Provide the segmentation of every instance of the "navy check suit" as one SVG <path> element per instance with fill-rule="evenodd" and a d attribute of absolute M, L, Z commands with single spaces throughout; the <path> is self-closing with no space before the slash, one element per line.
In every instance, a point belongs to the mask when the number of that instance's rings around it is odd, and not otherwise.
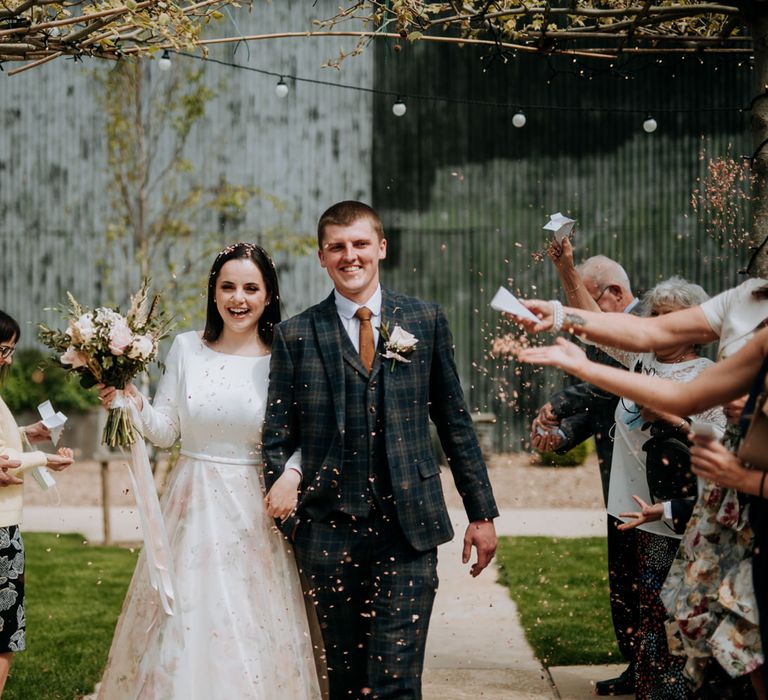
<path fill-rule="evenodd" d="M 434 422 L 470 522 L 499 515 L 454 363 L 452 337 L 440 307 L 383 289 L 381 320 L 391 330 L 398 325 L 419 339 L 407 363 L 382 361 L 383 335 L 368 383 L 378 393 L 382 427 L 376 464 L 388 470 L 392 499 L 384 514 L 375 509 L 370 519 L 351 516 L 339 510 L 339 492 L 345 485 L 345 429 L 355 407 L 346 405 L 351 371 L 356 371 L 345 350 L 345 332 L 339 321 L 333 293 L 319 304 L 277 326 L 273 343 L 268 407 L 263 433 L 266 484 L 269 489 L 296 448 L 301 448 L 303 476 L 296 519 L 282 527 L 294 540 L 296 555 L 316 604 L 326 647 L 332 698 L 360 698 L 363 686 L 371 689 L 371 698 L 421 698 L 420 679 L 429 617 L 437 584 L 436 547 L 454 536 L 442 493 L 439 468 L 432 451 L 428 419 Z"/>

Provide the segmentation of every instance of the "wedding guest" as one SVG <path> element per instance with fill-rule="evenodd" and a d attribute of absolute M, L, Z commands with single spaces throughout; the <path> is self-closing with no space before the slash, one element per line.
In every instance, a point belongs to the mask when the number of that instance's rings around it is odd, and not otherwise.
<path fill-rule="evenodd" d="M 675 575 L 678 565 L 696 570 L 696 559 L 702 556 L 718 561 L 717 575 L 712 577 L 698 576 L 696 580 L 680 589 L 682 596 L 674 599 L 675 607 L 670 607 L 673 594 L 668 597 L 670 614 L 678 618 L 680 634 L 680 653 L 688 654 L 689 662 L 685 672 L 699 685 L 713 685 L 712 698 L 732 697 L 742 699 L 745 693 L 739 691 L 738 679 L 763 661 L 763 649 L 768 648 L 766 626 L 762 627 L 762 645 L 753 632 L 754 622 L 720 605 L 718 591 L 721 584 L 739 592 L 740 606 L 747 610 L 755 605 L 755 588 L 750 581 L 753 544 L 749 508 L 734 490 L 710 485 L 700 496 L 692 518 L 698 530 L 687 533 L 679 553 L 684 560 L 676 563 L 671 572 Z M 663 349 L 677 342 L 705 343 L 719 338 L 718 359 L 728 358 L 745 345 L 768 318 L 768 279 L 751 278 L 734 288 L 725 291 L 701 305 L 655 318 L 636 319 L 629 325 L 619 313 L 600 314 L 564 308 L 562 319 L 566 327 L 593 341 L 635 351 Z M 539 300 L 523 302 L 541 318 L 539 323 L 519 322 L 533 333 L 553 328 L 555 304 Z M 711 654 L 713 648 L 728 649 L 732 629 L 738 629 L 741 639 L 738 655 L 726 650 L 715 659 Z M 737 682 L 721 682 L 723 667 Z M 713 551 L 701 552 L 708 542 L 716 543 Z M 763 663 L 763 683 L 768 682 L 768 671 Z M 768 602 L 760 607 L 768 617 Z"/>
<path fill-rule="evenodd" d="M 756 404 L 756 397 L 764 390 L 768 364 L 768 330 L 760 330 L 752 339 L 733 355 L 707 369 L 687 384 L 684 391 L 679 391 L 679 385 L 658 377 L 625 372 L 591 363 L 577 346 L 559 337 L 554 346 L 533 348 L 520 351 L 518 357 L 523 361 L 557 366 L 586 381 L 594 382 L 606 390 L 618 392 L 641 404 L 680 415 L 690 415 L 731 401 L 750 391 L 750 398 L 745 409 L 747 416 Z M 755 536 L 753 566 L 754 580 L 759 610 L 760 634 L 765 638 L 768 625 L 766 604 L 765 549 L 768 544 L 768 529 L 765 516 L 766 495 L 764 472 L 746 469 L 716 441 L 694 437 L 697 443 L 692 450 L 692 461 L 695 473 L 704 478 L 716 479 L 715 485 L 735 487 L 751 495 L 749 516 Z M 707 609 L 707 599 L 700 599 L 701 610 L 705 615 L 704 619 L 690 619 L 691 626 L 700 625 L 698 634 L 707 638 L 713 632 L 709 617 L 715 617 L 715 631 L 724 633 L 712 642 L 713 653 L 730 674 L 751 673 L 757 696 L 764 699 L 765 693 L 760 674 L 755 672 L 758 666 L 764 669 L 763 656 L 754 639 L 743 635 L 738 623 L 739 616 L 747 622 L 755 615 L 748 596 L 742 599 L 743 591 L 734 590 L 723 580 L 720 584 L 720 594 L 725 611 Z M 716 563 L 703 558 L 698 566 L 716 577 L 721 575 Z M 739 520 L 739 515 L 728 511 L 724 514 L 731 522 Z M 729 591 L 737 594 L 735 599 L 728 600 Z"/>
<path fill-rule="evenodd" d="M 643 449 L 651 438 L 646 425 L 684 440 L 690 426 L 690 418 L 635 405 L 623 397 L 615 409 L 614 445 L 607 512 L 627 523 L 620 527 L 625 531 L 636 530 L 636 585 L 639 597 L 638 625 L 635 631 L 635 693 L 638 700 L 648 700 L 659 697 L 684 700 L 691 696 L 683 674 L 685 658 L 669 655 L 665 625 L 667 615 L 660 598 L 660 592 L 678 549 L 679 536 L 672 524 L 654 518 L 655 512 L 636 512 L 636 503 L 652 503 L 646 470 L 647 452 Z M 635 354 L 600 346 L 630 370 L 668 378 L 679 383 L 688 382 L 713 362 L 698 355 L 698 347 L 689 343 L 681 344 L 656 353 Z M 653 317 L 698 305 L 708 298 L 702 288 L 678 277 L 673 277 L 652 288 L 643 298 L 643 307 Z M 695 417 L 701 422 L 725 423 L 722 412 L 717 408 Z"/>
<path fill-rule="evenodd" d="M 40 422 L 19 429 L 5 402 L 0 399 L 0 494 L 0 578 L 0 600 L 4 601 L 0 607 L 0 695 L 2 695 L 14 653 L 26 649 L 25 578 L 25 557 L 24 546 L 19 527 L 22 520 L 23 494 L 23 482 L 19 475 L 26 469 L 45 466 L 58 471 L 72 464 L 73 450 L 61 447 L 56 454 L 47 454 L 41 451 L 23 452 L 23 432 L 29 442 L 41 442 L 50 438 L 50 431 Z M 20 337 L 20 327 L 14 319 L 0 310 L 0 386 L 7 377 L 11 366 L 16 345 Z"/>
<path fill-rule="evenodd" d="M 539 451 L 565 452 L 593 435 L 595 440 L 604 501 L 607 508 L 613 448 L 614 415 L 619 398 L 588 383 L 582 382 L 568 387 L 556 393 L 542 406 L 532 424 L 531 443 Z M 611 615 L 618 648 L 629 666 L 615 678 L 597 681 L 594 688 L 597 695 L 629 694 L 635 691 L 635 634 L 638 627 L 639 603 L 637 580 L 636 533 L 619 529 L 620 521 L 609 513 L 607 517 L 607 543 Z M 639 302 L 632 292 L 628 275 L 620 264 L 605 256 L 594 256 L 575 266 L 573 256 L 573 248 L 569 237 L 560 242 L 552 241 L 547 252 L 558 272 L 564 292 L 570 305 L 608 312 L 636 313 Z M 620 364 L 595 346 L 589 346 L 586 352 L 591 359 L 614 366 Z"/>
<path fill-rule="evenodd" d="M 145 437 L 162 448 L 180 441 L 180 457 L 164 490 L 161 506 L 174 569 L 177 606 L 173 615 L 166 615 L 150 585 L 145 554 L 140 556 L 116 630 L 98 697 L 107 700 L 127 698 L 165 698 L 177 700 L 230 700 L 244 698 L 319 700 L 321 693 L 299 575 L 290 547 L 274 526 L 273 517 L 287 518 L 297 503 L 295 477 L 301 468 L 294 454 L 265 500 L 261 478 L 261 443 L 274 328 L 280 317 L 280 295 L 274 263 L 258 244 L 239 243 L 225 247 L 214 259 L 208 280 L 205 330 L 181 333 L 175 338 L 165 362 L 166 368 L 152 403 L 130 384 L 125 391 L 140 412 L 137 419 Z M 100 387 L 103 405 L 110 406 L 115 396 L 114 387 Z"/>

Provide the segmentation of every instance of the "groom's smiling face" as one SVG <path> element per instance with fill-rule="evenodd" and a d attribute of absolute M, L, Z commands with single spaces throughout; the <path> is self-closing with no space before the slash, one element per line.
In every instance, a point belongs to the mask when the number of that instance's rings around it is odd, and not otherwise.
<path fill-rule="evenodd" d="M 380 239 L 370 221 L 364 217 L 347 226 L 329 225 L 325 226 L 322 249 L 318 252 L 321 266 L 326 269 L 337 291 L 347 298 L 358 303 L 366 302 L 374 292 L 379 282 L 379 260 L 386 258 L 386 239 Z"/>

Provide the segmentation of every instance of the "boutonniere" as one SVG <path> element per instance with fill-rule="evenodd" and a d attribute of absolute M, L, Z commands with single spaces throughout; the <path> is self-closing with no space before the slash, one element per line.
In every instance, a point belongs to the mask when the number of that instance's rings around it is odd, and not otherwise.
<path fill-rule="evenodd" d="M 412 352 L 419 341 L 415 336 L 404 330 L 400 325 L 395 325 L 391 332 L 387 323 L 381 323 L 380 332 L 384 341 L 384 349 L 383 358 L 391 360 L 390 371 L 391 373 L 394 369 L 396 362 L 409 363 L 411 361 L 404 356 Z"/>

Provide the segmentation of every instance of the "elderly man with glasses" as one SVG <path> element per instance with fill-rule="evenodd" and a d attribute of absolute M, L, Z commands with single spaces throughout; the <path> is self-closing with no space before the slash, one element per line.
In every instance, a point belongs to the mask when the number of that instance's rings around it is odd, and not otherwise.
<path fill-rule="evenodd" d="M 604 501 L 607 505 L 613 447 L 612 430 L 618 398 L 586 382 L 568 387 L 554 395 L 542 406 L 532 424 L 531 439 L 534 448 L 540 451 L 566 452 L 591 436 L 595 438 Z M 609 581 L 612 617 L 618 646 L 629 666 L 619 677 L 597 682 L 595 688 L 597 695 L 615 695 L 634 692 L 634 637 L 639 615 L 639 600 L 636 588 L 635 534 L 633 530 L 618 531 L 619 520 L 608 514 L 608 547 Z M 594 256 L 575 267 L 570 239 L 566 238 L 561 245 L 553 241 L 548 252 L 558 272 L 569 306 L 609 312 L 634 312 L 638 303 L 631 290 L 629 278 L 621 265 L 606 256 Z M 598 349 L 591 346 L 586 349 L 590 359 L 614 366 L 618 363 Z"/>

